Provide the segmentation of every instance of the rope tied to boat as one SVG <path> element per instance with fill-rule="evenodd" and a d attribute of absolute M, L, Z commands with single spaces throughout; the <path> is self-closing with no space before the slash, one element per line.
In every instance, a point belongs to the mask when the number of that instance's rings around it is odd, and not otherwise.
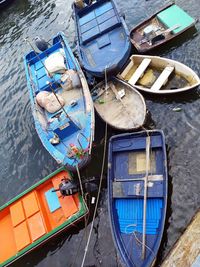
<path fill-rule="evenodd" d="M 100 178 L 98 191 L 96 201 L 96 203 L 92 219 L 92 221 L 88 237 L 87 243 L 85 247 L 85 250 L 83 258 L 81 265 L 81 267 L 85 266 L 84 265 L 84 264 L 88 250 L 89 245 L 92 233 L 93 227 L 94 227 L 94 223 L 97 211 L 98 204 L 99 202 L 100 194 L 102 183 L 103 178 L 103 174 L 105 163 L 106 154 L 107 136 L 107 123 L 105 123 L 105 127 L 104 142 L 103 154 L 102 163 L 101 173 Z M 105 86 L 107 89 L 107 74 L 106 70 L 107 66 L 106 65 L 105 72 Z"/>

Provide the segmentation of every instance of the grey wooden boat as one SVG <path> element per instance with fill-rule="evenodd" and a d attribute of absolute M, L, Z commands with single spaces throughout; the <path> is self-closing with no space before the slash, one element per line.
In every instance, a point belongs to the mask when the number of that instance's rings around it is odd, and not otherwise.
<path fill-rule="evenodd" d="M 116 129 L 125 131 L 130 130 L 135 130 L 142 127 L 145 121 L 146 115 L 146 105 L 143 96 L 135 89 L 127 83 L 116 78 L 112 78 L 106 85 L 105 81 L 98 84 L 92 91 L 92 97 L 94 102 L 94 106 L 96 110 L 99 115 L 107 124 Z"/>

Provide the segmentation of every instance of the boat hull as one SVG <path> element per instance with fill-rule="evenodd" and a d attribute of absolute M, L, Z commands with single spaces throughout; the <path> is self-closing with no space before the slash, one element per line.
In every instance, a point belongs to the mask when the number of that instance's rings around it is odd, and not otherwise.
<path fill-rule="evenodd" d="M 150 131 L 118 135 L 111 138 L 109 144 L 108 167 L 108 204 L 111 228 L 114 242 L 117 250 L 120 255 L 125 266 L 130 267 L 136 266 L 143 267 L 152 266 L 156 258 L 161 241 L 164 228 L 167 203 L 167 166 L 166 151 L 163 131 L 154 130 L 156 131 Z M 150 164 L 148 177 L 148 181 L 146 207 L 146 227 L 145 256 L 143 260 L 142 256 L 143 223 L 144 193 L 143 184 L 144 182 L 146 162 L 145 158 L 146 142 L 148 136 L 150 136 Z"/>
<path fill-rule="evenodd" d="M 73 6 L 74 17 L 76 30 L 78 56 L 82 67 L 90 74 L 97 77 L 104 77 L 106 74 L 110 76 L 116 74 L 125 63 L 130 54 L 131 48 L 131 44 L 129 38 L 129 33 L 123 17 L 118 12 L 115 2 L 112 0 L 100 0 L 93 4 L 82 9 L 77 8 L 75 4 Z"/>
<path fill-rule="evenodd" d="M 63 33 L 58 33 L 53 39 L 52 46 L 43 52 L 36 54 L 33 50 L 24 57 L 24 62 L 32 110 L 36 130 L 44 146 L 47 150 L 56 160 L 59 164 L 66 165 L 69 170 L 74 171 L 78 168 L 82 168 L 89 162 L 94 136 L 94 109 L 88 85 L 85 77 L 67 42 L 66 38 Z M 65 73 L 63 74 L 57 73 L 52 76 L 48 75 L 45 65 L 40 61 L 47 62 L 51 56 L 59 55 L 64 52 L 65 63 Z M 53 102 L 50 101 L 46 103 L 56 103 L 58 107 L 56 111 L 47 110 L 46 107 L 40 106 L 45 102 L 37 96 L 44 94 L 56 98 Z M 63 86 L 62 80 L 66 72 L 68 77 L 72 77 L 72 81 L 67 83 L 67 86 Z M 58 139 L 57 143 L 53 142 L 56 136 Z M 60 100 L 63 101 L 61 106 Z"/>
<path fill-rule="evenodd" d="M 78 193 L 71 196 L 62 197 L 60 192 L 52 192 L 53 189 L 57 189 L 63 178 L 71 179 L 69 172 L 63 167 L 44 178 L 34 185 L 1 207 L 0 208 L 0 232 L 1 234 L 0 239 L 1 243 L 0 246 L 1 250 L 0 261 L 1 266 L 7 266 L 27 254 L 34 250 L 62 232 L 65 231 L 80 220 L 84 218 L 88 212 L 88 210 L 83 198 Z M 6 235 L 8 239 L 4 239 Z"/>
<path fill-rule="evenodd" d="M 200 85 L 200 80 L 198 76 L 192 69 L 180 62 L 170 59 L 157 56 L 143 55 L 132 55 L 126 67 L 118 74 L 118 78 L 119 78 L 127 82 L 131 82 L 131 76 L 134 76 L 138 68 L 141 64 L 143 60 L 149 60 L 150 64 L 143 71 L 138 78 L 138 80 L 134 83 L 134 87 L 142 92 L 153 94 L 172 94 L 186 92 Z M 172 74 L 164 81 L 163 79 L 163 84 L 158 90 L 154 90 L 152 86 L 156 83 L 156 79 L 158 80 L 164 69 L 169 67 L 173 68 Z"/>
<path fill-rule="evenodd" d="M 116 129 L 124 131 L 132 130 L 136 130 L 140 128 L 144 125 L 146 116 L 146 105 L 143 97 L 140 93 L 127 83 L 116 78 L 113 78 L 108 81 L 107 87 L 103 81 L 93 88 L 92 93 L 95 108 L 98 114 L 107 124 Z M 119 93 L 122 91 L 123 95 L 120 99 Z"/>
<path fill-rule="evenodd" d="M 160 29 L 161 28 L 163 32 L 169 28 L 167 27 L 161 22 L 157 19 L 157 15 L 162 12 L 163 12 L 169 8 L 171 8 L 176 5 L 172 3 L 159 10 L 159 11 L 154 14 L 149 18 L 141 23 L 140 23 L 130 31 L 130 38 L 132 45 L 136 48 L 139 53 L 144 54 L 145 54 L 164 45 L 175 38 L 182 34 L 186 31 L 190 29 L 195 26 L 195 20 L 191 18 L 191 21 L 189 25 L 182 28 L 179 32 L 175 33 L 169 32 L 166 34 L 164 39 L 160 38 L 161 39 L 153 44 L 149 42 L 140 43 L 143 42 L 144 38 L 143 33 L 143 29 L 151 25 L 158 25 Z M 179 22 L 174 24 L 173 26 L 177 25 L 178 27 L 178 23 L 182 23 L 180 19 Z"/>

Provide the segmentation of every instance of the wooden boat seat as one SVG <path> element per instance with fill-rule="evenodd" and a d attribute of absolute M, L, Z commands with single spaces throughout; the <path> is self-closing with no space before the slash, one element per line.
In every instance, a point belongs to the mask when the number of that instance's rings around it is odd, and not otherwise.
<path fill-rule="evenodd" d="M 172 73 L 174 71 L 174 67 L 172 66 L 167 66 L 162 72 L 158 78 L 154 83 L 150 89 L 150 90 L 154 91 L 158 91 L 162 88 L 161 87 L 165 85 L 169 77 Z"/>
<path fill-rule="evenodd" d="M 134 182 L 128 179 L 124 179 L 124 181 L 119 181 L 116 179 L 113 183 L 113 198 L 133 198 L 144 197 L 144 177 L 140 177 L 142 178 L 135 178 Z M 163 197 L 163 175 L 150 175 L 148 178 L 148 198 Z"/>
<path fill-rule="evenodd" d="M 132 85 L 135 85 L 136 83 L 143 74 L 149 65 L 151 61 L 151 59 L 147 58 L 143 59 L 142 61 L 132 76 L 129 80 L 128 83 Z"/>

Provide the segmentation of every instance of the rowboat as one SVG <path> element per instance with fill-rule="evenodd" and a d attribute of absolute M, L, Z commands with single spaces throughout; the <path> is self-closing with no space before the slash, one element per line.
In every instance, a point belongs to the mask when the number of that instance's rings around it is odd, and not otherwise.
<path fill-rule="evenodd" d="M 140 93 L 127 83 L 116 78 L 111 78 L 106 85 L 104 81 L 98 84 L 91 92 L 94 103 L 94 106 L 98 114 L 107 124 L 116 129 L 125 131 L 128 130 L 135 130 L 139 128 L 144 124 L 146 116 L 146 105 L 144 99 Z"/>
<path fill-rule="evenodd" d="M 166 6 L 154 14 L 149 18 L 136 26 L 130 31 L 130 39 L 133 45 L 139 53 L 146 53 L 168 42 L 181 34 L 195 25 L 195 20 L 182 9 L 178 6 L 174 4 L 171 4 Z"/>
<path fill-rule="evenodd" d="M 123 17 L 119 12 L 115 3 L 114 0 L 98 0 L 92 4 L 79 7 L 74 3 L 73 6 L 73 11 L 76 31 L 78 56 L 82 67 L 88 72 L 94 76 L 100 77 L 104 77 L 105 72 L 110 75 L 118 72 L 128 58 L 131 50 L 131 44 L 129 38 L 129 33 Z"/>
<path fill-rule="evenodd" d="M 42 52 L 37 53 L 33 50 L 24 57 L 24 62 L 28 88 L 29 92 L 33 116 L 37 133 L 47 151 L 55 158 L 58 163 L 66 165 L 68 169 L 73 171 L 86 165 L 90 158 L 94 133 L 94 111 L 93 104 L 87 83 L 83 73 L 68 44 L 66 38 L 63 33 L 59 33 L 53 38 L 52 45 Z M 42 43 L 41 47 L 45 47 Z"/>
<path fill-rule="evenodd" d="M 165 221 L 167 202 L 167 184 L 168 180 L 167 173 L 167 162 L 164 136 L 163 131 L 155 130 L 153 131 L 145 131 L 134 133 L 117 135 L 112 137 L 109 142 L 108 169 L 108 204 L 111 229 L 114 242 L 117 250 L 120 255 L 125 267 L 148 267 L 154 264 L 162 238 Z"/>
<path fill-rule="evenodd" d="M 118 75 L 119 78 L 126 81 L 133 86 L 139 90 L 149 93 L 156 94 L 170 94 L 188 91 L 196 87 L 200 84 L 200 80 L 197 74 L 193 70 L 182 63 L 170 59 L 157 56 L 139 55 L 132 55 L 129 60 L 126 67 Z"/>
<path fill-rule="evenodd" d="M 78 193 L 68 196 L 63 197 L 60 191 L 54 193 L 53 190 L 57 189 L 64 179 L 69 180 L 71 177 L 68 171 L 63 167 L 44 178 L 28 189 L 11 200 L 0 208 L 0 266 L 7 266 L 31 251 L 35 250 L 44 243 L 53 238 L 65 230 L 66 230 L 73 224 L 84 218 L 88 211 L 86 204 L 82 196 Z"/>

